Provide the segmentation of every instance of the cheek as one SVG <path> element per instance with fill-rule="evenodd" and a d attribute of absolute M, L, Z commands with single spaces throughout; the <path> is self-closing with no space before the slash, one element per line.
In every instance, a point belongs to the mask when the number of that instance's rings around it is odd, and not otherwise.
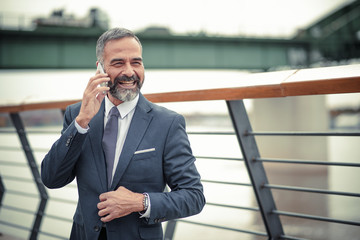
<path fill-rule="evenodd" d="M 119 76 L 120 72 L 115 70 L 112 70 L 107 72 L 109 77 L 110 77 L 110 80 L 113 84 L 115 79 L 115 78 Z"/>
<path fill-rule="evenodd" d="M 142 70 L 137 71 L 137 74 L 141 81 L 143 82 L 145 77 L 144 70 L 145 69 L 140 69 Z"/>

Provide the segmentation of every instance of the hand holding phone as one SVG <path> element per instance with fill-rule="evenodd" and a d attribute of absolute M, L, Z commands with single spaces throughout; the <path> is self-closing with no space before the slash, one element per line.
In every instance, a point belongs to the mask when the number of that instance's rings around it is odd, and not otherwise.
<path fill-rule="evenodd" d="M 97 71 L 98 69 L 101 74 L 105 74 L 104 68 L 103 67 L 101 63 L 99 61 L 97 65 Z M 108 86 L 108 82 L 104 82 L 100 84 L 101 87 Z M 106 94 L 106 91 L 103 91 L 103 94 Z"/>

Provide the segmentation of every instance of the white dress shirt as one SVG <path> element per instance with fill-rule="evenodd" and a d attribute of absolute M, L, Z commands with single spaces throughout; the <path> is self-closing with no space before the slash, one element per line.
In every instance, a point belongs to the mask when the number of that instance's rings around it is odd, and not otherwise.
<path fill-rule="evenodd" d="M 118 110 L 119 110 L 120 116 L 118 119 L 118 131 L 116 148 L 112 177 L 113 178 L 119 161 L 120 155 L 122 151 L 127 134 L 131 121 L 135 111 L 135 108 L 139 98 L 139 96 L 136 97 L 136 98 L 131 101 L 122 103 L 117 106 Z M 109 117 L 109 113 L 111 109 L 114 105 L 108 98 L 107 95 L 104 100 L 105 100 L 104 124 L 104 129 L 105 127 Z"/>
<path fill-rule="evenodd" d="M 124 144 L 129 128 L 132 119 L 135 111 L 135 108 L 139 99 L 139 95 L 131 101 L 121 103 L 117 107 L 121 116 L 118 119 L 118 131 L 116 149 L 115 154 L 114 165 L 112 174 L 112 178 L 113 178 L 119 161 L 120 155 L 122 151 Z M 104 99 L 105 103 L 104 120 L 104 129 L 108 120 L 110 110 L 114 105 L 106 96 Z M 83 129 L 75 120 L 75 126 L 80 134 L 86 134 L 90 127 L 84 128 Z M 149 200 L 149 206 L 147 210 L 141 217 L 150 217 L 150 198 Z"/>

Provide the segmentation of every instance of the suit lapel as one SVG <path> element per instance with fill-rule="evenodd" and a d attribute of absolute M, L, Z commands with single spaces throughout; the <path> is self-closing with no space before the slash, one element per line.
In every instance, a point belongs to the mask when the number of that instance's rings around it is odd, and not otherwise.
<path fill-rule="evenodd" d="M 111 190 L 115 190 L 115 188 L 118 184 L 126 169 L 132 157 L 144 135 L 152 119 L 152 115 L 147 113 L 152 109 L 148 104 L 147 100 L 140 94 L 139 101 L 136 107 L 133 118 L 130 125 L 126 138 L 119 160 L 115 173 L 111 188 Z"/>
<path fill-rule="evenodd" d="M 105 159 L 102 147 L 102 139 L 104 128 L 104 117 L 105 101 L 103 101 L 100 108 L 98 112 L 94 117 L 89 124 L 90 129 L 89 134 L 90 138 L 91 148 L 93 152 L 95 163 L 100 179 L 101 186 L 102 188 L 102 192 L 106 192 L 107 190 L 107 181 L 106 172 Z"/>

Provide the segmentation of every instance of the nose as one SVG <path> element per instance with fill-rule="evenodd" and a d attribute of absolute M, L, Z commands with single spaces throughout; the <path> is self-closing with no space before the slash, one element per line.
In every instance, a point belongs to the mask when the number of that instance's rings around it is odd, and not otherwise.
<path fill-rule="evenodd" d="M 123 69 L 122 74 L 128 77 L 132 77 L 134 74 L 135 73 L 133 67 L 132 68 L 131 64 L 127 63 L 128 64 L 125 64 Z"/>

